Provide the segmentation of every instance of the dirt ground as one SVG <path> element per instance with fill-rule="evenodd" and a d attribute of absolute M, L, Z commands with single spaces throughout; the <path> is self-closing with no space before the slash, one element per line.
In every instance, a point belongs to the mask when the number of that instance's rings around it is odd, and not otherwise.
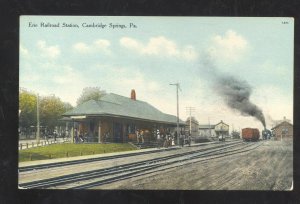
<path fill-rule="evenodd" d="M 165 171 L 159 174 L 151 174 L 130 179 L 121 182 L 108 184 L 104 186 L 98 187 L 98 189 L 127 189 L 142 190 L 146 189 L 157 190 L 236 190 L 291 190 L 293 177 L 293 149 L 291 141 L 264 141 L 262 145 L 256 149 L 249 152 L 211 160 L 204 162 L 195 163 Z"/>

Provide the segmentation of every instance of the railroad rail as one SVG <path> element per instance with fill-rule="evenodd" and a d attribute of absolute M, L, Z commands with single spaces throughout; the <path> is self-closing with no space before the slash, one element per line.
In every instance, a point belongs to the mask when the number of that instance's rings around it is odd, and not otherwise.
<path fill-rule="evenodd" d="M 206 148 L 182 153 L 175 154 L 167 156 L 151 159 L 143 161 L 130 163 L 112 167 L 101 169 L 78 173 L 41 180 L 18 184 L 22 188 L 47 188 L 63 186 L 65 185 L 64 189 L 65 188 L 84 189 L 102 185 L 122 180 L 134 177 L 135 176 L 147 174 L 153 172 L 158 172 L 164 170 L 181 166 L 191 162 L 193 163 L 203 161 L 210 159 L 222 157 L 234 154 L 245 152 L 258 147 L 261 143 L 252 143 L 236 142 L 230 144 Z"/>
<path fill-rule="evenodd" d="M 95 158 L 81 159 L 70 161 L 59 162 L 43 164 L 33 165 L 21 167 L 18 168 L 19 173 L 29 171 L 45 169 L 53 168 L 57 167 L 61 167 L 70 165 L 74 165 L 86 163 L 101 161 L 109 160 L 113 159 L 122 158 L 133 156 L 143 155 L 148 154 L 165 151 L 170 151 L 175 150 L 180 148 L 176 146 L 173 147 L 156 149 L 143 152 L 136 152 L 123 154 L 117 155 L 107 156 L 97 157 Z M 213 142 L 209 143 L 203 143 L 195 145 L 193 146 L 204 146 L 210 144 L 221 144 L 218 142 Z M 234 143 L 238 141 L 233 141 L 235 142 L 226 142 L 229 143 Z"/>

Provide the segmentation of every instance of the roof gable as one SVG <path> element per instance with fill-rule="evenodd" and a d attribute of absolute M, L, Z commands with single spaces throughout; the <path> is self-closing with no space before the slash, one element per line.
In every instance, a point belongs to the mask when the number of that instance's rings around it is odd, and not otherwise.
<path fill-rule="evenodd" d="M 216 126 L 220 124 L 225 124 L 223 125 L 230 126 L 228 125 L 222 121 L 221 121 L 214 126 Z"/>
<path fill-rule="evenodd" d="M 280 126 L 286 125 L 293 126 L 292 124 L 286 121 L 284 121 L 278 124 L 274 127 L 273 126 L 272 130 L 278 128 Z"/>

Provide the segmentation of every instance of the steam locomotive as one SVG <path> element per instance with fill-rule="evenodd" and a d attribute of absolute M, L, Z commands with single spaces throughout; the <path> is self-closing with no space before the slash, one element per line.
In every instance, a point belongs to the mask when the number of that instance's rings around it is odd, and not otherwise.
<path fill-rule="evenodd" d="M 272 132 L 269 130 L 268 129 L 264 129 L 262 132 L 262 138 L 265 140 L 270 139 L 272 135 Z"/>

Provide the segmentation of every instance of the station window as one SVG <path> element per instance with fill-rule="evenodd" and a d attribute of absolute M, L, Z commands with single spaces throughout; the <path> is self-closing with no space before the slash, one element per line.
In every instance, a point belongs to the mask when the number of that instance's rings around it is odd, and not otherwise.
<path fill-rule="evenodd" d="M 287 128 L 283 128 L 282 131 L 283 134 L 287 134 L 288 133 L 288 129 Z"/>

